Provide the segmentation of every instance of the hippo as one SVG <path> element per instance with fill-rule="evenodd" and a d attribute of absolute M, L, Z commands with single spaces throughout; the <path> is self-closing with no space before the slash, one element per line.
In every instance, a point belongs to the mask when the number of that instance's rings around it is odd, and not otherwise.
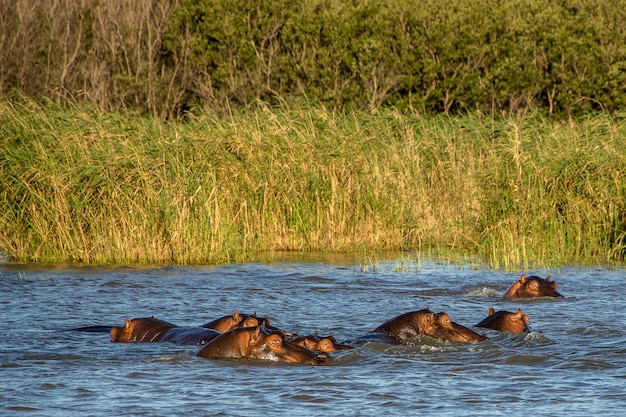
<path fill-rule="evenodd" d="M 289 341 L 298 345 L 314 351 L 320 352 L 331 353 L 337 350 L 343 350 L 352 349 L 352 346 L 345 344 L 338 343 L 334 336 L 321 337 L 317 333 L 304 336 L 299 336 L 295 337 Z"/>
<path fill-rule="evenodd" d="M 422 309 L 422 310 L 405 313 L 387 321 L 376 328 L 371 332 L 383 334 L 390 338 L 390 343 L 397 344 L 405 343 L 409 338 L 421 335 L 428 335 L 433 333 L 435 329 L 435 316 L 433 312 L 428 309 Z"/>
<path fill-rule="evenodd" d="M 564 298 L 557 290 L 557 284 L 555 281 L 551 281 L 551 277 L 549 275 L 544 279 L 537 276 L 532 276 L 526 277 L 525 274 L 521 274 L 520 279 L 511 286 L 502 297 L 505 300 L 513 300 L 525 298 L 546 297 Z"/>
<path fill-rule="evenodd" d="M 318 353 L 291 342 L 285 340 L 280 334 L 272 332 L 262 326 L 254 327 L 239 327 L 224 333 L 207 343 L 197 352 L 195 356 L 206 358 L 240 358 L 264 360 L 297 364 L 326 365 L 330 363 L 330 356 L 326 353 Z"/>
<path fill-rule="evenodd" d="M 269 320 L 266 318 L 258 318 L 255 313 L 251 315 L 247 314 L 242 314 L 235 310 L 232 315 L 228 315 L 204 324 L 201 327 L 217 330 L 222 333 L 224 333 L 238 327 L 254 327 L 260 325 L 269 326 Z"/>
<path fill-rule="evenodd" d="M 201 327 L 187 326 L 178 326 L 171 329 L 164 333 L 160 341 L 161 342 L 171 342 L 180 345 L 203 345 L 207 343 L 220 335 L 221 333 L 215 330 Z"/>
<path fill-rule="evenodd" d="M 436 314 L 428 309 L 406 313 L 392 319 L 384 323 L 375 329 L 372 333 L 381 333 L 389 337 L 392 343 L 397 344 L 407 343 L 410 338 L 420 335 L 425 335 L 450 341 L 461 343 L 476 343 L 488 339 L 488 337 L 477 333 L 463 326 L 452 321 L 447 313 L 441 312 Z"/>
<path fill-rule="evenodd" d="M 216 330 L 199 327 L 177 326 L 171 323 L 153 317 L 143 318 L 126 319 L 124 327 L 113 327 L 110 332 L 111 336 L 111 342 L 118 343 L 147 342 L 170 342 L 182 345 L 200 345 L 204 344 L 222 334 Z"/>
<path fill-rule="evenodd" d="M 530 331 L 529 324 L 529 319 L 528 315 L 524 314 L 521 309 L 514 313 L 507 311 L 495 311 L 493 307 L 489 307 L 488 312 L 488 317 L 484 319 L 475 326 L 478 327 L 487 328 L 500 331 L 504 331 L 512 333 L 521 333 Z"/>
<path fill-rule="evenodd" d="M 87 326 L 68 329 L 67 331 L 87 332 L 90 333 L 110 333 L 110 332 L 113 327 L 114 326 L 98 325 L 94 325 L 92 326 Z"/>
<path fill-rule="evenodd" d="M 435 320 L 436 326 L 431 336 L 445 340 L 458 343 L 469 344 L 477 343 L 489 339 L 486 335 L 481 335 L 466 327 L 452 321 L 446 312 L 440 312 L 435 315 Z"/>

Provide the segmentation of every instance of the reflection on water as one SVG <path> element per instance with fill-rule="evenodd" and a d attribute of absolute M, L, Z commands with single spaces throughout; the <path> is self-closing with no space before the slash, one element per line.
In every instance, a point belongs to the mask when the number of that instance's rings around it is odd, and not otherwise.
<path fill-rule="evenodd" d="M 215 267 L 131 266 L 0 265 L 0 316 L 2 324 L 0 346 L 0 414 L 41 416 L 70 415 L 251 415 L 394 415 L 419 414 L 438 415 L 622 415 L 626 405 L 626 331 L 625 272 L 585 267 L 530 272 L 542 276 L 551 274 L 565 298 L 504 302 L 499 297 L 520 274 L 433 262 L 420 262 L 418 267 L 398 268 L 398 260 L 377 260 L 375 269 L 367 261 L 320 258 Z M 106 333 L 69 332 L 65 329 L 94 325 L 121 326 L 126 318 L 153 316 L 181 325 L 198 325 L 237 310 L 269 317 L 273 325 L 293 332 L 331 334 L 341 341 L 352 341 L 398 314 L 424 308 L 448 312 L 454 321 L 471 327 L 487 316 L 490 305 L 497 310 L 522 311 L 530 316 L 531 334 L 508 334 L 480 328 L 491 339 L 475 345 L 460 345 L 422 337 L 409 345 L 394 346 L 372 342 L 362 343 L 354 350 L 337 352 L 329 368 L 228 360 L 210 360 L 194 357 L 195 348 L 168 344 L 111 344 Z"/>

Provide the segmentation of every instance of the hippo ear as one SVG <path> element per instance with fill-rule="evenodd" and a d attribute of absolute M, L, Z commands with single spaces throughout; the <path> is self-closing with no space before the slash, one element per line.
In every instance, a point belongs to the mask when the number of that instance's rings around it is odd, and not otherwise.
<path fill-rule="evenodd" d="M 129 329 L 131 326 L 131 320 L 127 318 L 125 321 L 124 329 L 125 327 L 125 329 Z"/>
<path fill-rule="evenodd" d="M 526 278 L 525 274 L 521 274 L 519 281 L 519 282 L 524 283 L 526 282 Z"/>
<path fill-rule="evenodd" d="M 237 321 L 238 323 L 241 319 L 241 317 L 237 310 L 234 310 L 233 314 L 232 315 L 233 320 Z"/>
<path fill-rule="evenodd" d="M 495 313 L 495 309 L 491 306 L 492 307 L 489 307 L 488 311 L 488 315 L 490 316 L 494 314 Z"/>
<path fill-rule="evenodd" d="M 315 347 L 313 342 L 307 337 L 306 336 L 303 340 L 303 347 L 307 348 L 308 349 L 314 349 Z"/>
<path fill-rule="evenodd" d="M 551 281 L 551 277 L 549 274 L 546 278 L 546 281 Z"/>
<path fill-rule="evenodd" d="M 246 339 L 246 343 L 248 346 L 252 346 L 257 344 L 261 338 L 260 331 L 261 330 L 257 327 L 253 328 L 246 328 L 234 329 L 237 330 L 243 330 L 240 334 L 245 335 Z"/>
<path fill-rule="evenodd" d="M 518 309 L 517 314 L 516 312 L 515 316 L 517 319 L 521 319 L 523 315 L 523 314 L 521 309 Z"/>

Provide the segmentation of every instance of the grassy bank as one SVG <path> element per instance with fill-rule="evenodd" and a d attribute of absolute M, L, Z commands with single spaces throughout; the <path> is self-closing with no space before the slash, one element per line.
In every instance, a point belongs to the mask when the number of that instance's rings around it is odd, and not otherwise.
<path fill-rule="evenodd" d="M 204 115 L 183 123 L 159 122 L 132 114 L 100 112 L 88 107 L 62 108 L 31 103 L 0 101 L 0 249 L 20 261 L 215 263 L 254 259 L 256 251 L 274 250 L 371 252 L 377 250 L 418 250 L 432 253 L 477 255 L 494 267 L 515 268 L 527 266 L 624 262 L 626 251 L 626 121 L 622 117 L 600 114 L 569 122 L 552 122 L 536 116 L 498 120 L 479 116 L 422 118 L 388 111 L 373 115 L 358 112 L 339 114 L 319 108 L 265 109 L 220 118 Z"/>

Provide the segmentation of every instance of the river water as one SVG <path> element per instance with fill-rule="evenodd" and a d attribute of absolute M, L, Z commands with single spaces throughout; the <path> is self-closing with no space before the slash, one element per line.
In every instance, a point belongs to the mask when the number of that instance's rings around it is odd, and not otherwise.
<path fill-rule="evenodd" d="M 434 261 L 406 262 L 396 259 L 367 262 L 319 258 L 293 259 L 276 262 L 241 264 L 213 267 L 24 265 L 0 264 L 0 415 L 50 416 L 150 416 L 385 415 L 497 415 L 622 416 L 626 411 L 626 269 L 587 267 L 526 271 L 526 275 L 552 276 L 565 298 L 508 302 L 499 298 L 521 273 L 496 271 L 470 265 Z M 422 344 L 394 346 L 371 343 L 334 355 L 331 366 L 320 367 L 234 360 L 209 360 L 193 356 L 197 348 L 163 343 L 112 344 L 107 333 L 74 332 L 66 329 L 92 325 L 123 325 L 125 318 L 154 316 L 181 325 L 198 325 L 237 311 L 269 317 L 274 326 L 293 332 L 331 334 L 341 341 L 353 340 L 398 314 L 428 307 L 434 311 L 447 311 L 454 321 L 470 327 L 486 317 L 490 305 L 497 310 L 522 311 L 530 316 L 531 334 L 516 335 L 487 330 L 490 340 L 474 345 L 461 345 L 426 339 Z"/>

